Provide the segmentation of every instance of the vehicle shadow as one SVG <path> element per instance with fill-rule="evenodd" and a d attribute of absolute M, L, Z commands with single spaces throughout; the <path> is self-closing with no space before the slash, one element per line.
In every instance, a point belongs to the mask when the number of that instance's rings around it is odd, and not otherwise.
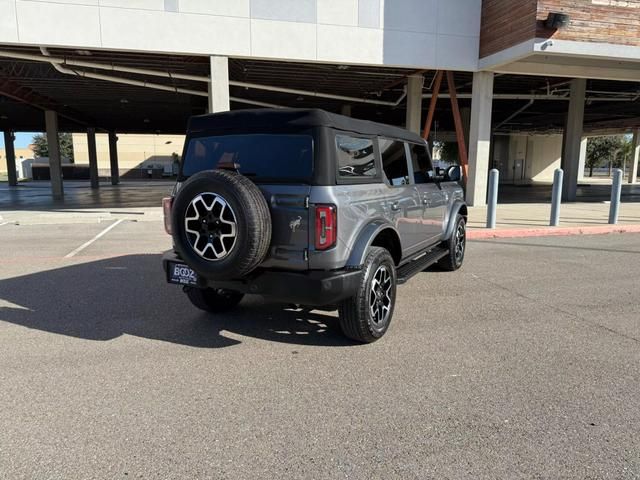
<path fill-rule="evenodd" d="M 328 313 L 314 311 L 292 310 L 280 304 L 269 303 L 257 296 L 246 297 L 237 309 L 232 312 L 213 316 L 194 308 L 178 286 L 170 285 L 165 282 L 160 255 L 128 255 L 114 258 L 71 265 L 61 268 L 0 280 L 0 320 L 29 328 L 88 340 L 103 341 L 111 340 L 124 334 L 201 348 L 217 348 L 231 346 L 242 342 L 241 336 L 299 345 L 342 346 L 355 345 L 341 334 L 335 317 Z"/>

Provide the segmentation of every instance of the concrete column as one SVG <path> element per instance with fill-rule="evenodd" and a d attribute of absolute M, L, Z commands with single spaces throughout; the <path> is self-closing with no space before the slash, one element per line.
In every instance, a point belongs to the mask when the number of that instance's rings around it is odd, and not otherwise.
<path fill-rule="evenodd" d="M 48 110 L 45 113 L 46 132 L 49 155 L 49 164 L 52 193 L 53 199 L 60 199 L 64 197 L 61 160 L 59 141 L 58 120 L 57 112 Z"/>
<path fill-rule="evenodd" d="M 564 171 L 563 196 L 563 200 L 571 202 L 576 200 L 577 192 L 578 176 L 580 161 L 580 153 L 582 141 L 586 86 L 586 79 L 573 79 L 571 82 L 569 107 L 564 134 L 564 145 L 562 155 L 562 167 Z"/>
<path fill-rule="evenodd" d="M 6 158 L 8 177 L 8 182 L 10 186 L 16 186 L 17 184 L 16 163 L 15 158 L 14 137 L 13 132 L 5 131 L 4 134 L 4 142 L 5 146 Z"/>
<path fill-rule="evenodd" d="M 476 72 L 473 76 L 473 85 L 469 140 L 469 169 L 466 192 L 466 201 L 471 206 L 481 206 L 486 204 L 488 175 L 490 158 L 491 136 L 491 127 L 494 72 Z"/>
<path fill-rule="evenodd" d="M 638 178 L 638 171 L 640 156 L 640 129 L 636 129 L 634 132 L 633 141 L 633 145 L 631 163 L 629 171 L 629 177 L 628 179 L 629 183 L 633 183 L 637 182 Z"/>
<path fill-rule="evenodd" d="M 584 180 L 585 167 L 586 163 L 587 151 L 588 137 L 583 137 L 581 141 L 579 160 L 578 169 L 578 181 Z"/>
<path fill-rule="evenodd" d="M 406 124 L 406 128 L 411 131 L 416 133 L 420 133 L 421 127 L 422 101 L 422 92 L 424 81 L 424 76 L 420 75 L 412 75 L 408 77 L 407 94 Z"/>
<path fill-rule="evenodd" d="M 211 80 L 209 88 L 209 113 L 214 113 L 228 111 L 230 110 L 229 87 L 228 58 L 223 56 L 211 56 L 210 60 Z"/>
<path fill-rule="evenodd" d="M 112 185 L 119 185 L 119 169 L 118 160 L 117 143 L 118 139 L 116 134 L 113 130 L 108 133 L 109 153 L 110 159 L 110 163 L 111 181 Z"/>
<path fill-rule="evenodd" d="M 89 163 L 90 181 L 92 189 L 99 189 L 99 180 L 97 158 L 96 138 L 95 133 L 95 128 L 88 128 L 87 133 L 88 153 Z"/>

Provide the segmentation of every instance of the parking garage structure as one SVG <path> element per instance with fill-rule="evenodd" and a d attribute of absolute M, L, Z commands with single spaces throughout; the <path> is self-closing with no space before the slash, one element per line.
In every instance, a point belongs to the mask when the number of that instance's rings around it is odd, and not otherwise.
<path fill-rule="evenodd" d="M 523 2 L 516 9 L 506 0 L 464 0 L 465 9 L 446 1 L 381 1 L 335 2 L 308 0 L 289 10 L 284 0 L 250 2 L 150 2 L 143 8 L 110 4 L 78 5 L 74 3 L 10 1 L 9 28 L 0 34 L 0 127 L 3 131 L 8 185 L 17 185 L 14 132 L 46 131 L 49 147 L 48 164 L 53 198 L 64 199 L 64 163 L 57 140 L 59 131 L 86 134 L 86 158 L 90 188 L 100 188 L 96 135 L 107 135 L 109 155 L 108 182 L 119 184 L 118 134 L 184 134 L 189 116 L 245 108 L 317 108 L 425 132 L 431 144 L 455 141 L 467 154 L 466 202 L 475 206 L 486 203 L 488 169 L 499 168 L 503 183 L 549 182 L 556 167 L 565 170 L 564 200 L 575 201 L 584 169 L 587 137 L 595 135 L 633 133 L 634 147 L 629 163 L 628 183 L 636 183 L 640 142 L 640 27 L 637 22 L 639 2 L 591 2 L 579 9 L 569 0 Z M 27 27 L 44 21 L 59 28 L 34 30 Z"/>

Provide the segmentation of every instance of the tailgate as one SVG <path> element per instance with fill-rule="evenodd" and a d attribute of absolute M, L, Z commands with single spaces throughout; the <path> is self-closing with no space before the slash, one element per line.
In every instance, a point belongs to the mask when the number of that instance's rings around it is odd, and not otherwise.
<path fill-rule="evenodd" d="M 266 259 L 260 266 L 267 268 L 284 268 L 292 270 L 308 270 L 308 249 L 310 237 L 310 221 L 308 205 L 308 198 L 311 187 L 303 185 L 258 185 L 269 205 L 272 219 L 272 237 L 269 252 Z"/>

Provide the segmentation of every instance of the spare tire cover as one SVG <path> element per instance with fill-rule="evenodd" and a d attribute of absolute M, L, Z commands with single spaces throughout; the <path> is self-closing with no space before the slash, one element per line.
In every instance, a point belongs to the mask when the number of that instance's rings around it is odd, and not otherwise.
<path fill-rule="evenodd" d="M 256 185 L 247 178 L 237 173 L 224 170 L 209 170 L 197 173 L 184 182 L 174 198 L 172 209 L 172 229 L 175 249 L 182 259 L 201 276 L 214 280 L 224 280 L 242 277 L 257 267 L 266 257 L 271 239 L 271 220 L 270 213 L 266 200 Z"/>

